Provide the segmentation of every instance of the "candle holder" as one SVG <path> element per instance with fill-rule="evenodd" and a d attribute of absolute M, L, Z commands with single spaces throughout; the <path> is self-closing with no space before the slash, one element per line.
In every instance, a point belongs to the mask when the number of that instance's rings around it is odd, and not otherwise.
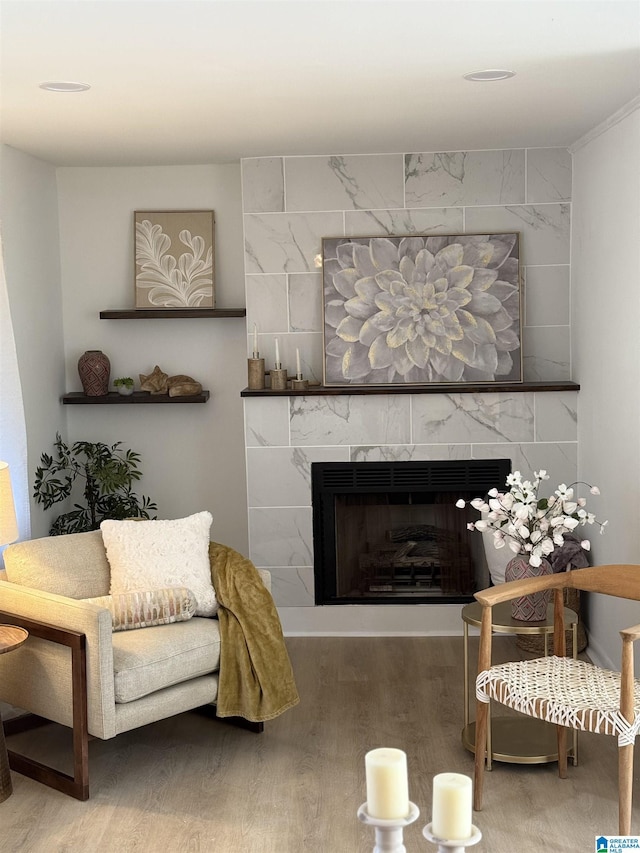
<path fill-rule="evenodd" d="M 423 829 L 423 836 L 431 842 L 438 845 L 438 853 L 463 853 L 469 847 L 476 845 L 482 839 L 482 832 L 474 825 L 471 826 L 472 833 L 470 837 L 466 839 L 448 840 L 434 836 L 431 830 L 433 823 L 429 823 Z"/>
<path fill-rule="evenodd" d="M 302 378 L 302 374 L 295 376 L 291 381 L 292 390 L 302 391 L 307 390 L 309 385 L 308 380 Z"/>
<path fill-rule="evenodd" d="M 288 378 L 287 375 L 287 369 L 283 369 L 279 367 L 270 370 L 270 386 L 272 390 L 286 390 Z"/>
<path fill-rule="evenodd" d="M 406 818 L 384 819 L 373 817 L 367 812 L 367 803 L 362 803 L 357 812 L 357 816 L 360 821 L 375 828 L 375 845 L 372 853 L 406 853 L 406 848 L 403 843 L 403 831 L 404 827 L 414 822 L 420 816 L 419 808 L 413 803 L 409 801 L 409 813 Z"/>
<path fill-rule="evenodd" d="M 248 388 L 251 390 L 263 390 L 265 387 L 265 362 L 264 358 L 260 358 L 257 352 L 254 358 L 248 358 Z"/>

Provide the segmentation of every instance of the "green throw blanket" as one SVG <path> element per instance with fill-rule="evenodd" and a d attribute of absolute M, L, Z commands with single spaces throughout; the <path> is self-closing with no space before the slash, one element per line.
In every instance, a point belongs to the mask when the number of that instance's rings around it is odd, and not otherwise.
<path fill-rule="evenodd" d="M 211 541 L 209 550 L 212 579 L 219 605 L 218 618 L 220 623 L 221 651 L 217 706 L 218 717 L 238 716 L 254 722 L 270 720 L 297 704 L 299 699 L 289 657 L 284 642 L 280 620 L 272 598 L 253 563 L 232 549 Z"/>

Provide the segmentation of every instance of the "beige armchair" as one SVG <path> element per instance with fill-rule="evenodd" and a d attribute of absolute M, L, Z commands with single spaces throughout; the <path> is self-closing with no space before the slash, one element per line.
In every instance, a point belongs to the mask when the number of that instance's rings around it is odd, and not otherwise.
<path fill-rule="evenodd" d="M 109 594 L 110 572 L 100 531 L 26 541 L 9 546 L 5 552 L 6 580 L 0 580 L 0 622 L 24 626 L 31 634 L 27 642 L 12 654 L 0 656 L 0 700 L 25 711 L 74 729 L 74 777 L 9 752 L 11 768 L 82 800 L 89 797 L 88 736 L 104 739 L 191 709 L 217 704 L 221 640 L 219 619 L 194 616 L 186 621 L 113 633 L 111 611 L 83 599 Z M 270 574 L 261 570 L 262 582 L 269 589 Z"/>

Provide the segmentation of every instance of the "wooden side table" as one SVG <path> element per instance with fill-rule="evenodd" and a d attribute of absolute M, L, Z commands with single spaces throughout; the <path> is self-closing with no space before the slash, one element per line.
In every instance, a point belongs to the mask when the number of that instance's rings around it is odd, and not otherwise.
<path fill-rule="evenodd" d="M 0 717 L 0 803 L 5 800 L 12 794 L 12 784 L 2 722 Z M 0 654 L 9 652 L 17 648 L 25 642 L 29 635 L 25 629 L 19 627 L 8 625 L 0 625 Z"/>
<path fill-rule="evenodd" d="M 489 711 L 487 746 L 487 770 L 491 770 L 493 760 L 509 763 L 528 764 L 553 762 L 558 759 L 556 726 L 541 720 L 520 715 L 492 717 Z M 539 622 L 515 621 L 511 616 L 511 601 L 496 604 L 492 609 L 492 633 L 529 636 L 541 634 L 544 638 L 544 653 L 548 655 L 548 643 L 554 632 L 553 605 L 549 606 L 546 619 Z M 462 733 L 462 742 L 465 748 L 475 753 L 475 722 L 470 722 L 470 691 L 468 642 L 469 638 L 469 625 L 480 628 L 482 619 L 482 607 L 477 601 L 462 607 L 462 616 L 464 631 L 464 727 Z M 578 616 L 573 610 L 564 607 L 565 626 L 572 629 L 573 657 L 577 658 L 577 634 Z M 569 753 L 575 766 L 578 761 L 577 731 L 573 730 L 572 748 Z M 475 699 L 475 675 L 473 681 L 473 699 Z"/>

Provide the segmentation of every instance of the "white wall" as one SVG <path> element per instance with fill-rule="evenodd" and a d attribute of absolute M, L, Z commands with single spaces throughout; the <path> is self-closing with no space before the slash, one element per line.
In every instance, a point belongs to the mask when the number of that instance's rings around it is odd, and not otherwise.
<path fill-rule="evenodd" d="M 0 204 L 6 277 L 26 416 L 30 489 L 33 483 L 33 473 L 43 451 L 49 449 L 57 431 L 66 434 L 66 420 L 58 399 L 64 391 L 64 367 L 59 250 L 58 217 L 55 167 L 4 144 L 0 149 L 0 169 L 2 180 Z M 52 511 L 46 513 L 31 500 L 31 533 L 34 538 L 47 535 L 50 520 L 56 513 Z"/>
<path fill-rule="evenodd" d="M 216 307 L 244 307 L 240 170 L 238 165 L 217 166 L 117 168 L 58 168 L 66 391 L 82 390 L 77 371 L 78 358 L 86 349 L 102 349 L 111 359 L 111 378 L 151 373 L 157 363 L 167 374 L 189 374 L 212 393 L 206 405 L 67 406 L 69 440 L 119 442 L 142 453 L 143 476 L 137 491 L 158 501 L 158 518 L 174 518 L 207 508 L 214 515 L 212 538 L 246 553 L 248 546 L 242 404 L 239 393 L 246 384 L 246 329 L 244 319 L 144 320 L 99 320 L 99 310 L 133 308 L 133 210 L 214 209 L 216 216 Z"/>
<path fill-rule="evenodd" d="M 581 478 L 598 484 L 603 495 L 598 501 L 599 514 L 610 520 L 606 535 L 593 538 L 592 563 L 640 563 L 640 375 L 640 336 L 637 329 L 640 311 L 640 108 L 575 151 L 573 169 L 572 309 L 574 381 L 580 382 L 578 430 L 578 470 Z M 588 617 L 591 650 L 606 664 L 619 666 L 620 650 L 619 628 L 640 622 L 640 608 L 636 602 L 625 603 L 599 598 L 589 602 Z"/>

